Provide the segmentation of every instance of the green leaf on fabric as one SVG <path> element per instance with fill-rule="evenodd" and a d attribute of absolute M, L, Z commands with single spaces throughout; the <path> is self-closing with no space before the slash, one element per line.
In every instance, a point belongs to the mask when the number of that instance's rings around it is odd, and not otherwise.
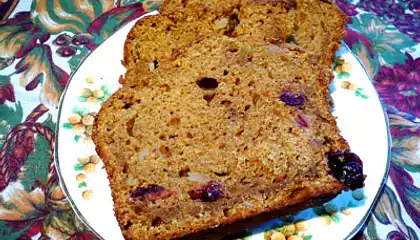
<path fill-rule="evenodd" d="M 77 136 L 74 136 L 74 139 L 77 143 L 80 139 L 80 136 L 79 135 L 75 135 Z"/>
<path fill-rule="evenodd" d="M 49 172 L 50 156 L 50 149 L 49 142 L 42 136 L 38 134 L 35 139 L 35 148 L 33 154 L 29 155 L 27 161 L 25 162 L 24 169 L 22 172 L 23 177 L 20 178 L 21 182 L 24 187 L 25 191 L 29 192 L 34 184 L 38 180 L 43 184 L 47 184 L 48 176 Z M 44 126 L 54 130 L 55 126 L 55 123 L 52 118 L 52 114 L 48 114 L 48 116 L 43 123 Z"/>
<path fill-rule="evenodd" d="M 10 76 L 0 75 L 0 88 L 6 85 L 6 84 L 10 84 Z"/>
<path fill-rule="evenodd" d="M 87 183 L 85 182 L 83 182 L 79 184 L 78 187 L 79 188 L 87 187 Z"/>
<path fill-rule="evenodd" d="M 2 207 L 8 210 L 11 210 L 15 208 L 15 205 L 14 204 L 9 202 L 6 202 L 2 204 Z"/>
<path fill-rule="evenodd" d="M 62 234 L 59 236 L 53 236 L 58 238 L 59 239 L 69 239 L 70 236 L 76 233 L 76 230 L 74 225 L 73 224 L 73 220 L 72 211 L 53 211 L 47 216 L 43 222 L 43 227 L 45 230 L 45 232 L 49 232 L 49 229 L 53 229 L 54 234 Z"/>
<path fill-rule="evenodd" d="M 0 148 L 2 147 L 5 141 L 5 138 L 11 128 L 21 123 L 23 118 L 23 110 L 22 106 L 20 102 L 19 102 L 15 104 L 15 108 L 7 106 L 6 104 L 1 104 L 0 107 L 0 117 L 1 115 L 0 124 L 0 135 L 2 136 L 0 139 Z"/>
<path fill-rule="evenodd" d="M 43 123 L 43 125 L 49 128 L 54 131 L 56 127 L 56 123 L 53 119 L 51 113 L 50 115 L 49 113 L 47 118 Z"/>
<path fill-rule="evenodd" d="M 23 118 L 23 110 L 22 106 L 20 102 L 19 102 L 15 104 L 15 108 L 11 107 L 8 107 L 8 106 L 4 104 L 0 105 L 0 116 L 2 116 L 1 122 L 2 121 L 6 121 L 7 125 L 9 125 L 12 127 L 13 127 L 21 123 Z M 2 125 L 4 124 L 0 124 L 0 126 Z"/>
<path fill-rule="evenodd" d="M 74 34 L 87 31 L 90 24 L 97 18 L 105 12 L 115 7 L 114 1 L 100 1 L 96 0 L 86 1 L 81 4 L 76 1 L 60 0 L 50 1 L 33 0 L 31 7 L 32 18 L 35 24 L 44 31 L 53 34 L 57 34 L 65 30 L 74 33 Z M 70 18 L 67 16 L 73 16 Z"/>
<path fill-rule="evenodd" d="M 57 105 L 62 92 L 69 79 L 68 73 L 54 63 L 50 46 L 43 44 L 36 44 L 34 48 L 28 53 L 22 57 L 15 67 L 18 74 L 16 74 L 22 87 L 26 86 L 34 81 L 40 81 L 38 78 L 42 77 L 43 81 L 41 85 L 41 94 L 45 100 L 54 105 Z"/>
<path fill-rule="evenodd" d="M 378 221 L 386 225 L 391 224 L 391 223 L 388 212 L 392 213 L 396 213 L 397 216 L 400 215 L 400 208 L 398 204 L 394 204 L 397 200 L 396 196 L 393 192 L 389 187 L 385 186 L 384 191 L 375 209 L 374 214 Z"/>
<path fill-rule="evenodd" d="M 307 235 L 302 238 L 305 240 L 311 240 L 312 239 L 312 235 Z"/>
<path fill-rule="evenodd" d="M 84 59 L 90 54 L 90 50 L 84 46 L 80 47 L 79 48 L 80 52 L 73 56 L 68 62 L 71 71 L 70 74 L 71 75 L 77 70 Z"/>
<path fill-rule="evenodd" d="M 144 0 L 120 0 L 119 2 L 120 6 L 126 6 L 137 3 L 142 2 L 144 2 Z"/>
<path fill-rule="evenodd" d="M 387 64 L 392 65 L 398 63 L 402 64 L 405 63 L 406 56 L 402 50 L 403 49 L 416 45 L 415 41 L 406 35 L 402 33 L 393 25 L 389 23 L 385 23 L 382 19 L 374 15 L 369 13 L 364 13 L 366 14 L 361 14 L 354 18 L 352 18 L 352 22 L 349 27 L 359 32 L 368 38 L 372 43 L 372 49 L 378 59 L 380 59 Z"/>
<path fill-rule="evenodd" d="M 367 236 L 368 234 L 369 239 L 380 239 L 377 233 L 375 221 L 374 223 L 373 219 L 370 219 L 367 224 L 366 230 Z"/>
<path fill-rule="evenodd" d="M 376 56 L 372 57 L 371 56 L 367 48 L 364 44 L 359 41 L 356 42 L 358 43 L 353 44 L 352 48 L 352 52 L 356 54 L 363 64 L 364 67 L 368 74 L 370 79 L 372 80 L 378 72 L 380 67 L 380 64 Z"/>
<path fill-rule="evenodd" d="M 14 62 L 15 58 L 16 57 L 0 57 L 0 71 L 8 67 Z"/>
<path fill-rule="evenodd" d="M 18 238 L 32 226 L 30 225 L 28 225 L 17 231 L 16 231 L 9 226 L 8 226 L 6 221 L 0 221 L 0 238 L 3 240 L 13 240 L 20 239 Z"/>
<path fill-rule="evenodd" d="M 144 14 L 144 9 L 147 8 L 150 10 L 150 8 L 144 5 L 140 8 L 141 4 L 132 4 L 129 6 L 121 7 L 116 11 L 111 12 L 111 11 L 105 13 L 101 16 L 95 20 L 94 24 L 91 25 L 88 32 L 93 36 L 95 46 L 100 44 L 120 28 L 130 21 L 135 19 L 143 14 Z"/>
<path fill-rule="evenodd" d="M 87 98 L 80 96 L 78 98 L 79 103 L 80 102 L 86 102 L 87 100 Z"/>
<path fill-rule="evenodd" d="M 394 137 L 392 140 L 393 146 L 393 150 L 391 154 L 392 161 L 399 166 L 411 172 L 420 172 L 420 163 L 415 159 L 418 159 L 418 155 L 417 155 L 420 150 L 420 145 L 418 144 L 420 141 L 420 136 L 416 136 L 416 134 L 408 134 L 402 137 Z"/>
<path fill-rule="evenodd" d="M 24 166 L 24 170 L 22 171 L 23 175 L 20 179 L 22 184 L 24 187 L 25 191 L 30 191 L 32 186 L 39 180 L 42 184 L 47 184 L 49 170 L 50 158 L 50 147 L 48 142 L 44 136 L 37 134 L 35 140 L 35 148 L 32 154 L 28 156 L 27 160 Z"/>

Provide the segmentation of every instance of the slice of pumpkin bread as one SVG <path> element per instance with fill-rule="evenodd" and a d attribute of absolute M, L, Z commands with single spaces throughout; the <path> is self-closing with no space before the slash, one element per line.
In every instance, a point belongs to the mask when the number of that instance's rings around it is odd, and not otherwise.
<path fill-rule="evenodd" d="M 151 75 L 137 79 L 136 84 L 124 86 L 105 102 L 95 120 L 93 136 L 97 152 L 103 160 L 109 177 L 118 222 L 126 239 L 168 239 L 185 236 L 273 211 L 307 207 L 317 199 L 329 200 L 347 187 L 356 188 L 363 186 L 362 164 L 357 156 L 349 152 L 349 147 L 340 134 L 330 110 L 327 86 L 332 76 L 330 70 L 316 63 L 316 57 L 301 49 L 288 44 L 281 46 L 270 44 L 256 46 L 243 41 L 222 36 L 207 37 L 180 51 L 173 61 L 165 62 Z"/>

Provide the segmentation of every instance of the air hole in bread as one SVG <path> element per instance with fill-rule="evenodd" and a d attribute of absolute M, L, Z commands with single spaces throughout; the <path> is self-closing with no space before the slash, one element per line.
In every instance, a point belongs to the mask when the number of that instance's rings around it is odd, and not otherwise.
<path fill-rule="evenodd" d="M 238 77 L 235 82 L 235 85 L 239 85 L 240 83 L 240 79 Z"/>
<path fill-rule="evenodd" d="M 155 217 L 152 221 L 151 223 L 153 227 L 157 227 L 162 223 L 162 219 L 159 217 Z"/>
<path fill-rule="evenodd" d="M 251 81 L 248 83 L 248 87 L 250 87 L 255 84 L 255 81 Z"/>
<path fill-rule="evenodd" d="M 151 26 L 152 27 L 156 27 L 156 23 L 152 23 Z"/>
<path fill-rule="evenodd" d="M 178 137 L 178 134 L 171 134 L 171 136 L 170 134 L 168 138 L 170 139 L 174 139 Z"/>
<path fill-rule="evenodd" d="M 330 145 L 333 141 L 330 137 L 326 136 L 324 136 L 324 140 L 323 144 L 326 145 L 326 144 Z"/>
<path fill-rule="evenodd" d="M 246 105 L 244 109 L 244 111 L 248 111 L 249 110 L 251 106 L 250 105 Z"/>
<path fill-rule="evenodd" d="M 260 22 L 258 23 L 264 24 L 264 20 L 261 19 L 257 21 Z"/>
<path fill-rule="evenodd" d="M 161 145 L 159 148 L 158 153 L 160 156 L 161 157 L 171 157 L 172 155 L 172 154 L 168 146 Z"/>
<path fill-rule="evenodd" d="M 122 171 L 125 175 L 127 173 L 128 167 L 126 163 L 125 163 L 123 167 Z"/>
<path fill-rule="evenodd" d="M 133 129 L 136 117 L 134 117 L 130 119 L 127 123 L 127 128 L 126 126 L 127 132 L 129 135 L 130 136 L 134 136 L 133 133 Z"/>
<path fill-rule="evenodd" d="M 188 167 L 186 167 L 182 169 L 179 171 L 179 177 L 188 177 L 188 173 L 190 172 L 190 168 Z"/>
<path fill-rule="evenodd" d="M 231 103 L 232 105 L 232 102 L 228 100 L 223 100 L 219 103 L 222 105 L 229 106 Z"/>
<path fill-rule="evenodd" d="M 223 209 L 223 213 L 225 217 L 229 217 L 229 209 Z"/>
<path fill-rule="evenodd" d="M 240 21 L 237 14 L 233 14 L 229 17 L 228 24 L 228 28 L 224 33 L 225 36 L 232 37 L 235 35 L 233 34 L 237 25 L 239 25 Z"/>
<path fill-rule="evenodd" d="M 198 86 L 203 89 L 207 90 L 210 89 L 214 89 L 218 87 L 218 81 L 216 79 L 212 78 L 205 77 L 197 81 Z"/>
<path fill-rule="evenodd" d="M 216 94 L 214 93 L 210 94 L 207 94 L 203 96 L 203 99 L 207 101 L 209 103 L 213 100 Z"/>
<path fill-rule="evenodd" d="M 286 36 L 286 43 L 296 43 L 296 39 L 295 39 L 294 35 L 290 34 L 291 35 Z"/>
<path fill-rule="evenodd" d="M 228 172 L 214 172 L 214 174 L 220 177 L 226 176 L 230 173 Z"/>
<path fill-rule="evenodd" d="M 187 132 L 186 135 L 187 138 L 193 138 L 193 135 L 189 132 Z"/>
<path fill-rule="evenodd" d="M 130 222 L 129 220 L 124 226 L 124 230 L 128 230 L 132 224 L 131 220 Z"/>
<path fill-rule="evenodd" d="M 223 76 L 224 76 L 228 75 L 228 71 L 226 70 L 223 71 Z"/>
<path fill-rule="evenodd" d="M 152 71 L 157 70 L 155 69 L 159 67 L 159 63 L 155 58 L 155 61 L 154 59 L 152 63 L 151 61 L 152 66 L 150 66 L 150 70 Z"/>
<path fill-rule="evenodd" d="M 243 134 L 244 130 L 245 129 L 240 129 L 235 135 L 237 136 L 241 136 Z"/>
<path fill-rule="evenodd" d="M 237 48 L 232 48 L 228 49 L 230 51 L 228 52 L 235 53 L 239 51 L 239 49 Z"/>
<path fill-rule="evenodd" d="M 133 105 L 130 103 L 125 103 L 123 107 L 124 109 L 128 109 Z"/>

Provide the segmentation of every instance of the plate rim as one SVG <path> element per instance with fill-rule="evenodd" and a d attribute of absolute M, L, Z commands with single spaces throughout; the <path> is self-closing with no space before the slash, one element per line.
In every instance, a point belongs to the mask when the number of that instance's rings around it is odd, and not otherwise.
<path fill-rule="evenodd" d="M 357 61 L 361 66 L 365 74 L 369 80 L 369 84 L 373 87 L 376 96 L 380 104 L 384 118 L 387 136 L 387 153 L 386 168 L 380 185 L 371 204 L 365 214 L 354 228 L 344 239 L 351 239 L 363 226 L 366 221 L 371 215 L 373 210 L 378 203 L 378 201 L 384 190 L 389 175 L 391 159 L 392 137 L 390 133 L 390 129 L 389 118 L 385 106 L 378 93 L 366 68 L 360 58 L 354 54 L 346 43 L 342 40 L 340 40 L 341 45 L 346 48 L 349 52 Z M 64 182 L 64 179 L 61 173 L 58 152 L 58 139 L 61 119 L 62 107 L 67 91 L 74 76 L 79 70 L 82 65 L 90 58 L 94 50 L 81 61 L 81 62 L 75 71 L 71 75 L 68 82 L 61 95 L 59 101 L 56 125 L 55 124 L 54 163 L 58 177 L 60 186 L 74 212 L 79 219 L 85 226 L 89 230 L 95 234 L 100 240 L 106 240 L 103 236 L 98 233 L 89 223 L 80 211 L 73 200 Z M 138 18 L 134 19 L 122 26 L 116 31 L 112 33 L 109 37 L 95 48 L 95 50 L 102 46 L 107 41 L 130 23 L 137 21 L 145 15 L 147 14 L 151 14 L 159 11 L 155 10 L 150 12 L 146 12 Z"/>

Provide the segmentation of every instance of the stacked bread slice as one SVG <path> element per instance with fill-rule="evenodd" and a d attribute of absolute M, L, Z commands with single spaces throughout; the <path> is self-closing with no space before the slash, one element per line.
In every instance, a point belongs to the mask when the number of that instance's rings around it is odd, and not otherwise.
<path fill-rule="evenodd" d="M 237 0 L 219 1 L 213 0 L 211 1 L 193 1 L 182 8 L 176 6 L 181 1 L 168 1 L 164 3 L 164 15 L 146 17 L 137 22 L 128 35 L 124 48 L 124 64 L 128 71 L 142 69 L 144 74 L 154 70 L 160 62 L 170 60 L 174 51 L 197 40 L 198 38 L 213 34 L 233 37 L 255 43 L 261 41 L 271 43 L 293 43 L 320 57 L 320 63 L 330 66 L 335 52 L 339 46 L 338 41 L 346 34 L 344 25 L 347 18 L 337 8 L 334 4 L 325 1 L 315 0 Z"/>
<path fill-rule="evenodd" d="M 248 219 L 258 216 L 270 217 L 295 211 L 327 201 L 345 189 L 362 187 L 364 178 L 360 159 L 350 151 L 348 144 L 340 135 L 334 118 L 330 112 L 328 86 L 333 76 L 330 67 L 333 51 L 337 48 L 339 38 L 343 36 L 345 19 L 332 3 L 314 0 L 280 1 L 235 0 L 206 2 L 194 0 L 190 2 L 173 1 L 165 2 L 162 15 L 144 18 L 135 25 L 127 37 L 124 60 L 127 71 L 122 87 L 104 104 L 95 120 L 93 139 L 98 153 L 104 161 L 109 178 L 115 205 L 115 212 L 123 233 L 127 239 L 169 239 L 181 237 L 213 238 L 230 232 L 220 228 L 235 223 L 243 227 L 254 221 Z M 332 14 L 337 19 L 326 19 Z"/>

